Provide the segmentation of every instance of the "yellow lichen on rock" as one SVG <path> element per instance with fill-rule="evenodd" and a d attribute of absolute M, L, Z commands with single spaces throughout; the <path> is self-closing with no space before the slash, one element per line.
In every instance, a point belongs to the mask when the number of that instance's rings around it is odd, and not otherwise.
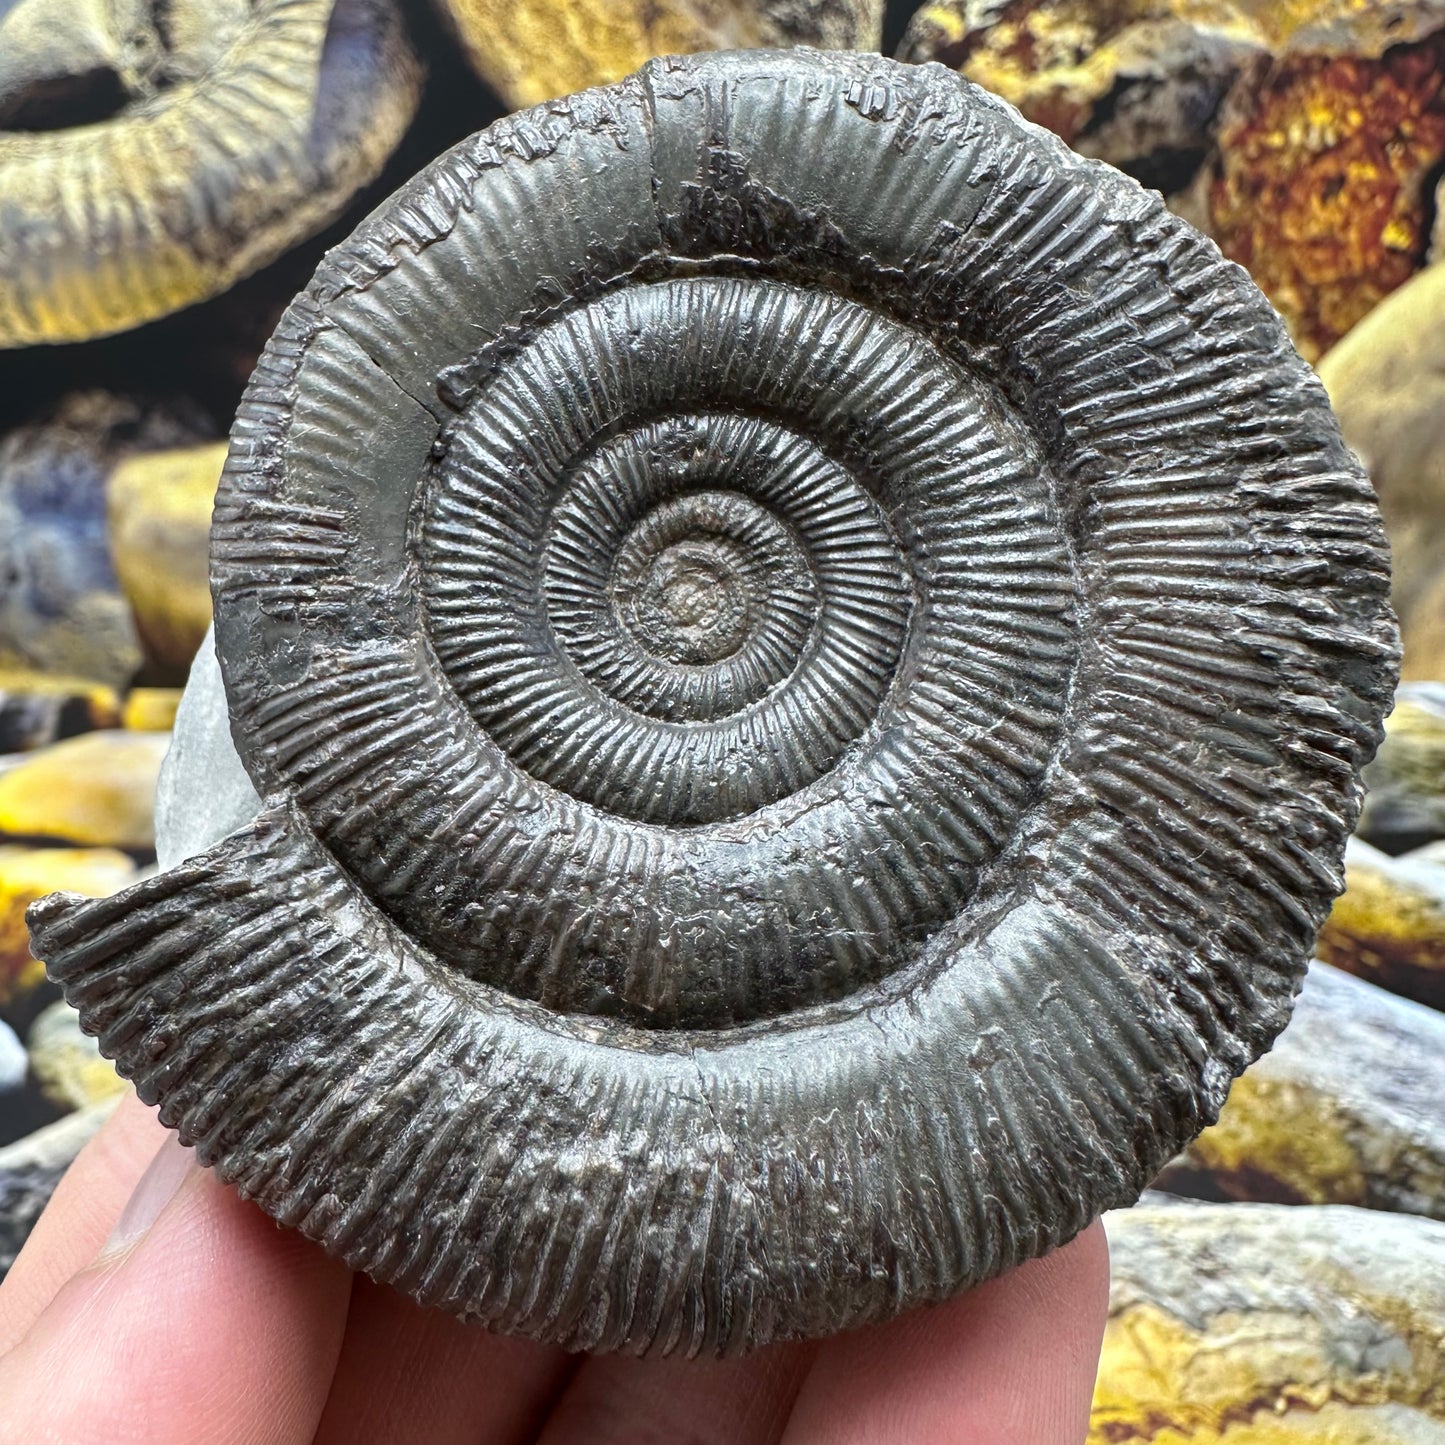
<path fill-rule="evenodd" d="M 1353 839 L 1346 857 L 1346 886 L 1320 932 L 1316 951 L 1329 963 L 1432 1006 L 1445 1008 L 1445 863 L 1408 854 L 1394 858 Z"/>
<path fill-rule="evenodd" d="M 23 837 L 63 839 L 74 843 L 143 850 L 154 846 L 152 813 L 159 767 L 169 742 L 169 734 L 114 731 L 90 733 L 29 754 L 24 760 L 0 774 L 0 833 Z"/>
<path fill-rule="evenodd" d="M 1445 1443 L 1445 1423 L 1413 1407 L 1371 1399 L 1368 1386 L 1359 1389 L 1355 1400 L 1334 1399 L 1320 1345 L 1299 1334 L 1299 1322 L 1286 1310 L 1218 1317 L 1209 1331 L 1198 1331 L 1157 1307 L 1142 1302 L 1112 1317 L 1106 1329 L 1087 1445 L 1420 1445 L 1427 1441 Z M 1295 1377 L 1278 1383 L 1266 1380 L 1270 1369 Z"/>
<path fill-rule="evenodd" d="M 0 845 L 0 1004 L 27 991 L 40 981 L 44 967 L 31 955 L 24 911 L 35 900 L 57 891 L 67 891 L 97 898 L 117 891 L 136 879 L 136 865 L 125 853 L 109 848 L 34 848 Z"/>
<path fill-rule="evenodd" d="M 224 441 L 209 445 L 136 455 L 119 462 L 109 478 L 107 493 L 111 558 L 148 659 L 183 675 L 211 621 L 208 567 L 208 538 L 214 496 L 228 447 Z"/>
<path fill-rule="evenodd" d="M 1125 1210 L 1107 1218 L 1112 1258 L 1111 1301 L 1088 1439 L 1094 1445 L 1436 1445 L 1445 1442 L 1445 1226 L 1435 1221 L 1345 1209 L 1256 1205 L 1182 1206 Z"/>
<path fill-rule="evenodd" d="M 1234 1180 L 1267 1177 L 1270 1196 L 1282 1202 L 1313 1204 L 1360 1204 L 1366 1189 L 1360 1155 L 1331 1108 L 1329 1098 L 1293 1079 L 1271 1077 L 1268 1071 L 1247 1072 L 1235 1081 L 1220 1121 L 1197 1138 L 1189 1150 L 1191 1163 L 1215 1176 Z"/>
<path fill-rule="evenodd" d="M 127 730 L 146 732 L 167 732 L 173 728 L 182 693 L 180 688 L 142 687 L 133 689 L 126 695 L 120 725 Z"/>
<path fill-rule="evenodd" d="M 1235 1080 L 1217 1123 L 1200 1134 L 1159 1176 L 1159 1188 L 1186 1195 L 1299 1204 L 1343 1204 L 1445 1218 L 1445 1118 L 1439 1103 L 1445 1096 L 1445 1016 L 1317 961 L 1312 965 L 1289 1023 L 1272 1048 Z"/>
<path fill-rule="evenodd" d="M 880 41 L 883 5 L 880 0 L 820 0 L 782 5 L 744 3 L 740 0 L 530 0 L 443 0 L 443 9 L 452 22 L 476 71 L 513 107 L 527 106 L 622 78 L 653 56 L 709 50 L 809 44 L 828 49 L 875 49 Z"/>

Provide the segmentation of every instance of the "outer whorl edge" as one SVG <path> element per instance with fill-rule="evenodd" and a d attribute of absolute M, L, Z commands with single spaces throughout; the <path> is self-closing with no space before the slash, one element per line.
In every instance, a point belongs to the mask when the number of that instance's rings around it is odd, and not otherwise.
<path fill-rule="evenodd" d="M 120 1069 L 225 1179 L 359 1269 L 466 1317 L 578 1348 L 722 1353 L 853 1326 L 950 1294 L 1057 1244 L 1140 1189 L 1217 1112 L 1231 1080 L 1280 1030 L 1330 898 L 1397 662 L 1383 539 L 1368 482 L 1340 439 L 1322 391 L 1247 276 L 1129 179 L 1085 160 L 943 68 L 799 51 L 663 59 L 625 81 L 510 117 L 443 156 L 329 255 L 272 337 L 239 412 L 212 532 L 217 635 L 236 743 L 267 811 L 210 851 L 111 900 L 48 899 L 31 911 L 38 949 Z"/>

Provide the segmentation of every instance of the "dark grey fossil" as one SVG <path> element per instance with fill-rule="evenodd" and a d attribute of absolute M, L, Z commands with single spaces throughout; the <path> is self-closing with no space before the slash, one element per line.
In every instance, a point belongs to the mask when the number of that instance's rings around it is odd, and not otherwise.
<path fill-rule="evenodd" d="M 105 1048 L 205 1161 L 281 1221 L 428 1304 L 573 1348 L 722 1352 L 849 1327 L 947 1296 L 1068 1238 L 1104 1209 L 1127 1202 L 1218 1109 L 1231 1080 L 1281 1029 L 1330 897 L 1396 668 L 1384 543 L 1368 481 L 1342 443 L 1321 389 L 1248 277 L 1135 183 L 1065 147 L 943 68 L 799 51 L 662 59 L 626 81 L 513 116 L 444 155 L 331 253 L 276 330 L 242 403 L 214 521 L 212 555 L 218 646 L 237 746 L 267 808 L 251 827 L 112 900 L 46 899 L 31 911 L 38 949 Z"/>

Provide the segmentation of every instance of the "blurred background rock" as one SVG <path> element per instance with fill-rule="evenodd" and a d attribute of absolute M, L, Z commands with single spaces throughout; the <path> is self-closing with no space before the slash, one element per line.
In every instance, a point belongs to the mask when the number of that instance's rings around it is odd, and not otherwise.
<path fill-rule="evenodd" d="M 1109 1219 L 1115 1279 L 1090 1445 L 1445 1444 L 1445 598 L 1445 0 L 742 0 L 100 0 L 14 0 L 0 9 L 0 339 L 0 1273 L 7 1267 L 66 1164 L 97 1128 L 123 1087 L 30 955 L 22 914 L 29 901 L 57 888 L 105 895 L 152 868 L 155 779 L 181 688 L 209 620 L 205 540 L 230 417 L 262 344 L 327 247 L 433 155 L 511 109 L 624 75 L 656 52 L 802 42 L 939 62 L 996 92 L 1083 153 L 1128 170 L 1251 271 L 1312 363 L 1375 483 L 1392 540 L 1407 679 L 1376 763 L 1342 895 L 1325 927 L 1294 1017 L 1274 1049 L 1238 1080 L 1220 1119 L 1163 1172 L 1146 1204 Z M 229 106 L 219 150 L 200 135 Z"/>

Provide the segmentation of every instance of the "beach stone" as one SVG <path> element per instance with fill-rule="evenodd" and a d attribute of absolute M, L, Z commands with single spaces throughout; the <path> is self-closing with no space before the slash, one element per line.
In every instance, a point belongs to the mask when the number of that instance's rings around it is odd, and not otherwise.
<path fill-rule="evenodd" d="M 70 891 L 93 897 L 108 895 L 136 880 L 137 866 L 124 852 L 108 848 L 71 849 L 11 846 L 0 846 L 0 1013 L 5 1013 L 45 980 L 43 966 L 32 957 L 24 916 L 26 907 L 32 902 L 54 891 Z"/>
<path fill-rule="evenodd" d="M 1203 1198 L 1303 1204 L 1342 1204 L 1445 1218 L 1445 1016 L 1318 961 L 1311 968 L 1290 1022 L 1273 1047 L 1235 1081 L 1218 1122 L 1198 1136 L 1156 1180 L 1158 1188 Z"/>
<path fill-rule="evenodd" d="M 80 733 L 117 726 L 120 721 L 120 701 L 115 689 L 86 679 L 50 675 L 31 669 L 0 669 L 0 755 L 32 750 Z"/>
<path fill-rule="evenodd" d="M 110 475 L 107 501 L 111 554 L 121 590 L 130 606 L 145 655 L 151 665 L 182 678 L 210 624 L 211 608 L 208 568 L 208 544 L 212 505 L 228 443 L 223 441 L 200 446 L 138 455 L 121 460 Z"/>
<path fill-rule="evenodd" d="M 113 1098 L 54 1122 L 0 1149 L 0 1280 L 9 1271 L 65 1170 L 110 1115 L 118 1099 Z"/>
<path fill-rule="evenodd" d="M 1322 358 L 1318 369 L 1349 444 L 1364 461 L 1377 492 L 1392 546 L 1392 599 L 1400 618 L 1404 648 L 1402 676 L 1412 681 L 1445 678 L 1445 473 L 1445 266 L 1437 262 L 1400 287 Z"/>
<path fill-rule="evenodd" d="M 102 1057 L 96 1039 L 82 1032 L 78 1013 L 65 1002 L 59 1001 L 46 1008 L 31 1026 L 27 1041 L 30 1067 L 44 1095 L 63 1110 L 78 1110 L 114 1097 L 124 1090 L 125 1085 L 110 1061 Z"/>
<path fill-rule="evenodd" d="M 1391 857 L 1359 839 L 1352 839 L 1346 851 L 1346 887 L 1321 930 L 1317 947 L 1320 958 L 1385 988 L 1438 1009 L 1445 1008 L 1445 865 L 1426 850 Z"/>
<path fill-rule="evenodd" d="M 1233 1204 L 1136 1208 L 1107 1216 L 1112 1275 L 1109 1312 L 1088 1438 L 1089 1445 L 1439 1445 L 1445 1434 L 1445 1224 L 1434 1220 L 1337 1208 Z"/>
<path fill-rule="evenodd" d="M 1445 838 L 1445 683 L 1402 683 L 1397 692 L 1394 711 L 1387 720 L 1384 740 L 1374 760 L 1365 768 L 1364 777 L 1368 789 L 1357 832 L 1365 841 L 1390 854 L 1404 853 Z"/>
<path fill-rule="evenodd" d="M 74 843 L 147 851 L 154 845 L 153 809 L 157 776 L 170 734 L 106 730 L 70 739 L 28 755 L 16 766 L 0 774 L 0 832 L 15 836 L 62 839 Z"/>
<path fill-rule="evenodd" d="M 112 470 L 129 455 L 178 448 L 213 431 L 208 418 L 184 400 L 159 405 L 98 390 L 67 395 L 50 411 L 0 436 L 0 666 L 77 676 L 113 686 L 124 685 L 144 662 L 141 639 L 111 558 L 109 485 Z"/>
<path fill-rule="evenodd" d="M 1393 0 L 1367 5 L 1354 0 L 1124 0 L 1102 6 L 1087 0 L 935 0 L 916 12 L 901 46 L 902 59 L 941 61 L 998 93 L 1087 155 L 1107 160 L 1164 192 L 1178 211 L 1215 238 L 1227 255 L 1245 265 L 1288 322 L 1300 351 L 1315 360 L 1425 263 L 1435 182 L 1445 151 L 1445 5 L 1439 0 Z"/>
<path fill-rule="evenodd" d="M 100 393 L 69 398 L 51 422 L 19 428 L 0 439 L 0 665 L 83 675 L 114 685 L 124 683 L 141 665 L 140 647 L 128 607 L 118 588 L 108 545 L 105 490 L 110 439 L 126 414 L 123 402 Z"/>
<path fill-rule="evenodd" d="M 472 66 L 512 108 L 530 105 L 622 78 L 653 56 L 689 52 L 800 45 L 839 50 L 877 50 L 881 40 L 884 0 L 437 0 L 441 10 L 459 38 Z"/>
<path fill-rule="evenodd" d="M 131 688 L 124 701 L 120 723 L 125 730 L 148 732 L 168 732 L 173 728 L 183 689 L 166 687 Z"/>
<path fill-rule="evenodd" d="M 0 1113 L 6 1108 L 5 1096 L 23 1085 L 28 1069 L 28 1058 L 25 1047 L 9 1024 L 0 1019 Z"/>

